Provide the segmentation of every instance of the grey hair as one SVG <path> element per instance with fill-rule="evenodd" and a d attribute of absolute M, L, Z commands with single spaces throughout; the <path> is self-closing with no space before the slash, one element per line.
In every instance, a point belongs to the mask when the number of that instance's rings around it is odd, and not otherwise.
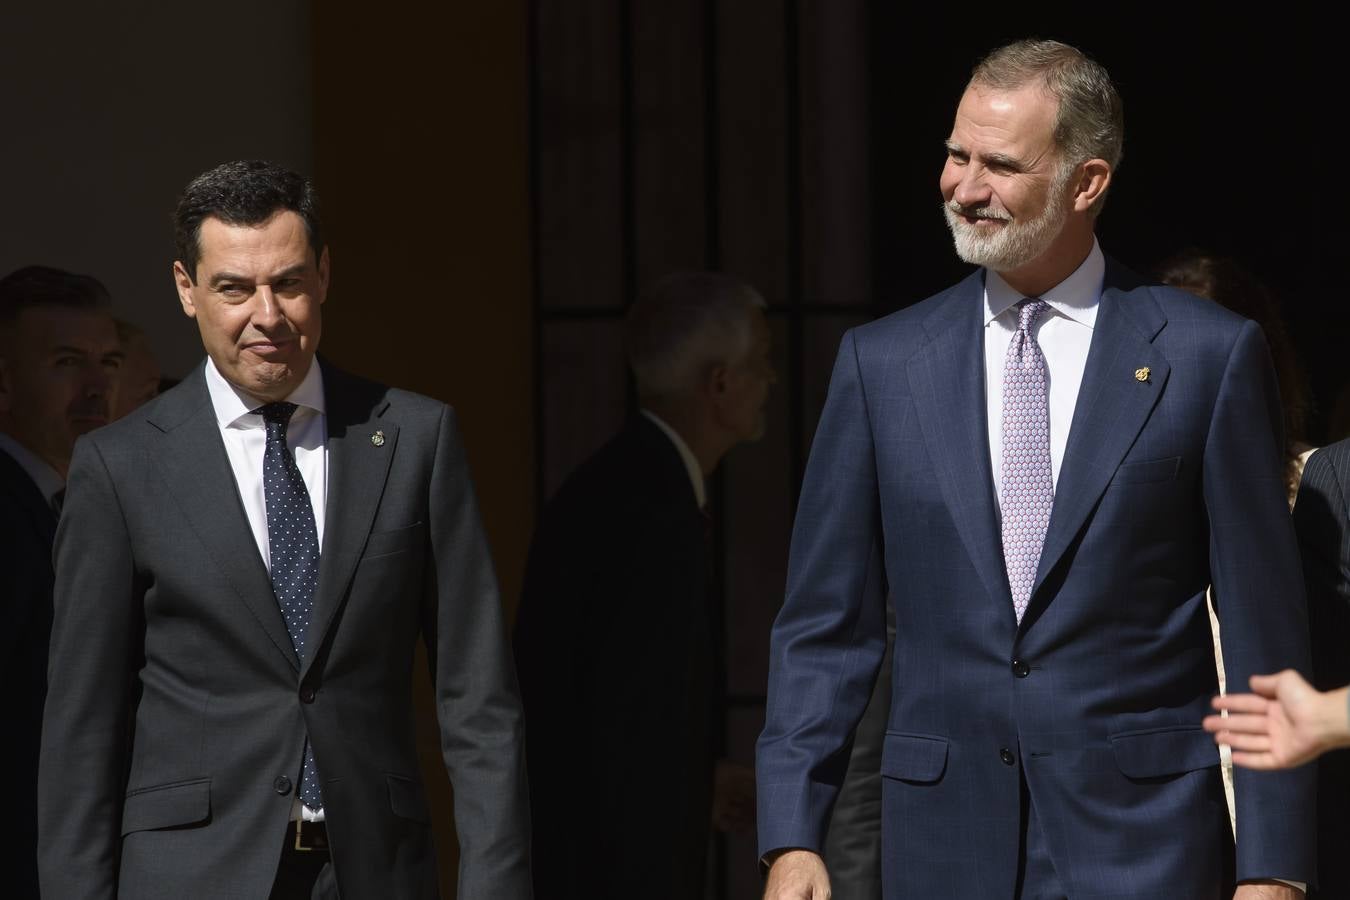
<path fill-rule="evenodd" d="M 1037 82 L 1058 102 L 1053 139 L 1063 155 L 1062 166 L 1069 168 L 1093 158 L 1105 159 L 1114 173 L 1123 158 L 1124 122 L 1123 103 L 1105 68 L 1074 47 L 1056 41 L 1030 39 L 1016 42 L 994 50 L 976 65 L 969 86 L 980 85 L 1002 90 L 1012 90 Z M 1104 193 L 1094 205 L 1094 214 L 1100 211 L 1105 199 Z"/>
<path fill-rule="evenodd" d="M 636 380 L 639 395 L 644 398 L 677 396 L 693 390 L 710 366 L 737 363 L 749 353 L 753 337 L 751 325 L 753 311 L 765 309 L 765 301 L 753 288 L 732 276 L 710 272 L 680 272 L 665 276 L 648 287 L 628 311 L 624 324 L 624 349 Z"/>

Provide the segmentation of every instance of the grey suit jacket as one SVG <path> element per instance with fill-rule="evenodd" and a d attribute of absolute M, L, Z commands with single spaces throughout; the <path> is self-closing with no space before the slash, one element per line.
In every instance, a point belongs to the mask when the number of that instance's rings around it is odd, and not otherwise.
<path fill-rule="evenodd" d="M 519 705 L 494 576 L 453 412 L 442 403 L 354 378 L 325 364 L 329 467 L 325 538 L 306 660 L 296 657 L 239 498 L 200 368 L 176 388 L 129 417 L 82 439 L 75 450 L 56 550 L 55 614 L 39 788 L 39 861 L 44 895 L 63 898 L 254 898 L 268 896 L 291 809 L 305 734 L 309 735 L 320 772 L 336 882 L 343 897 L 434 897 L 438 889 L 428 810 L 415 752 L 411 686 L 415 642 L 426 642 L 460 842 L 460 898 L 528 898 L 528 818 Z"/>

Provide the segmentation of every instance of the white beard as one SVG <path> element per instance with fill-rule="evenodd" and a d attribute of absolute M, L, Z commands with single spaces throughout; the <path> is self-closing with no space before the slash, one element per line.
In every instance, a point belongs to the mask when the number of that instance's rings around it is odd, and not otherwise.
<path fill-rule="evenodd" d="M 1008 219 L 1007 214 L 987 207 L 962 208 L 955 200 L 943 204 L 944 213 L 953 238 L 957 255 L 966 263 L 985 267 L 996 272 L 1012 271 L 1027 265 L 1046 251 L 1060 233 L 1068 217 L 1069 207 L 1063 196 L 1070 171 L 1063 176 L 1057 174 L 1051 186 L 1047 206 L 1034 218 L 1020 220 Z M 1007 224 L 995 227 L 992 233 L 982 233 L 987 226 L 970 225 L 959 216 L 961 211 L 971 215 L 1004 218 Z"/>

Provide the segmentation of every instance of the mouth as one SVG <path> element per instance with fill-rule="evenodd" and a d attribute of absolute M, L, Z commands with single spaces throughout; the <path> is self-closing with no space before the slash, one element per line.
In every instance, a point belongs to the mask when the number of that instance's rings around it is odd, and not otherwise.
<path fill-rule="evenodd" d="M 264 358 L 268 358 L 287 354 L 296 342 L 290 339 L 285 341 L 257 341 L 244 344 L 242 349 Z"/>
<path fill-rule="evenodd" d="M 108 421 L 108 417 L 100 413 L 78 413 L 70 416 L 70 421 L 73 425 L 82 430 L 88 430 L 104 426 Z"/>

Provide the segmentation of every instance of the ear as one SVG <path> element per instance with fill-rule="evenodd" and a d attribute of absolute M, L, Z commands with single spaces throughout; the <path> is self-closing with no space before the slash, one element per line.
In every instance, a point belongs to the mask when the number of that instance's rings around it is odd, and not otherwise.
<path fill-rule="evenodd" d="M 328 247 L 324 246 L 318 261 L 318 272 L 321 290 L 318 296 L 321 305 L 325 300 L 330 281 L 330 256 Z"/>
<path fill-rule="evenodd" d="M 1077 212 L 1086 212 L 1093 208 L 1098 200 L 1106 191 L 1112 179 L 1112 168 L 1104 159 L 1094 158 L 1082 163 L 1082 170 L 1075 187 L 1073 208 Z"/>
<path fill-rule="evenodd" d="M 173 265 L 173 276 L 176 288 L 184 314 L 191 318 L 196 318 L 197 313 L 192 292 L 194 285 L 188 274 L 184 264 L 180 261 L 175 261 Z"/>

